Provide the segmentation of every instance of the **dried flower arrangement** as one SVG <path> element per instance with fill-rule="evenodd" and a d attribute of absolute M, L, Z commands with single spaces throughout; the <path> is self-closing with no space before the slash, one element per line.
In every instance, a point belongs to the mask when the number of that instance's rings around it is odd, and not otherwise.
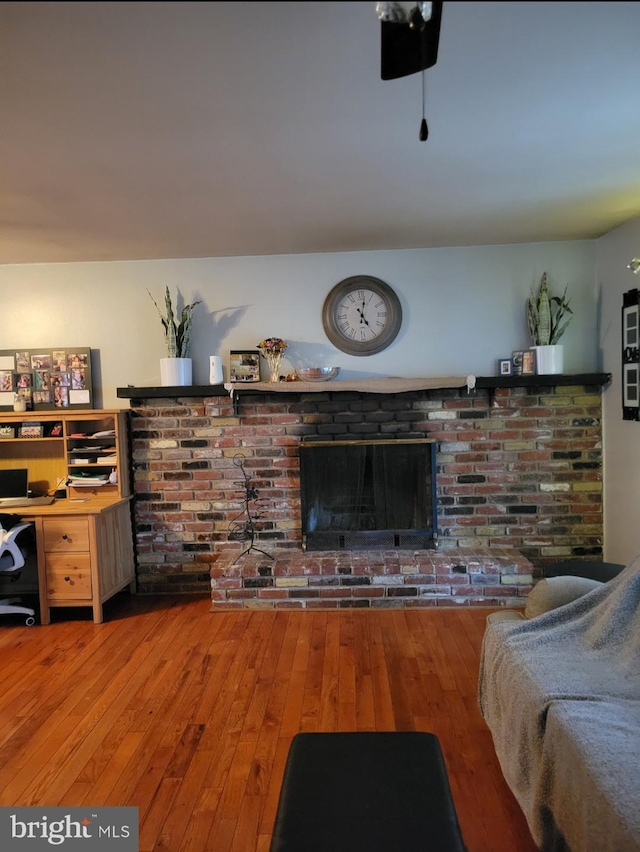
<path fill-rule="evenodd" d="M 279 373 L 280 365 L 284 352 L 288 349 L 288 344 L 283 339 L 276 337 L 270 337 L 261 341 L 257 346 L 260 352 L 267 362 L 269 369 L 271 382 L 278 382 L 280 378 Z"/>

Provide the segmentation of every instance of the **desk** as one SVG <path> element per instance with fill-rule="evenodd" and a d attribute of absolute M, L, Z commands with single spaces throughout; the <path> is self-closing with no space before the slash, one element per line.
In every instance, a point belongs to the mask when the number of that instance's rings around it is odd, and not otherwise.
<path fill-rule="evenodd" d="M 135 592 L 135 565 L 130 507 L 130 478 L 128 458 L 128 413 L 124 410 L 58 410 L 24 413 L 0 412 L 0 467 L 13 468 L 27 467 L 29 471 L 29 487 L 41 493 L 53 493 L 66 480 L 66 497 L 48 506 L 15 507 L 14 513 L 34 524 L 36 534 L 41 624 L 50 624 L 50 607 L 92 607 L 94 623 L 103 621 L 102 604 L 127 585 Z M 24 436 L 25 426 L 37 427 Z M 115 478 L 107 477 L 113 471 Z"/>
<path fill-rule="evenodd" d="M 101 499 L 92 497 L 79 503 L 69 499 L 56 500 L 52 505 L 31 507 L 15 511 L 25 520 L 33 522 L 36 533 L 40 614 L 42 624 L 50 624 L 50 609 L 54 607 L 92 607 L 94 624 L 103 622 L 103 603 L 128 585 L 132 593 L 136 591 L 135 566 L 129 497 L 120 499 Z"/>

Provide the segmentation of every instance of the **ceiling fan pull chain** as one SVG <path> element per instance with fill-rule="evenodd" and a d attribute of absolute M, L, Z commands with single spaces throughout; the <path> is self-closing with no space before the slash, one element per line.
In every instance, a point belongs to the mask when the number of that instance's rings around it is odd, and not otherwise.
<path fill-rule="evenodd" d="M 428 127 L 425 116 L 425 72 L 423 69 L 422 74 L 422 120 L 420 125 L 420 129 L 419 136 L 420 141 L 426 141 L 428 137 Z"/>

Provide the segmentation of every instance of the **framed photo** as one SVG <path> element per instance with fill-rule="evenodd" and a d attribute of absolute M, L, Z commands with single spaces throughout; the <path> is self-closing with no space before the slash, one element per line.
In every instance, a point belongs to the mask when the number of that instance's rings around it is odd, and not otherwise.
<path fill-rule="evenodd" d="M 19 438 L 41 438 L 43 435 L 43 428 L 41 423 L 24 423 L 19 428 Z"/>
<path fill-rule="evenodd" d="M 525 350 L 522 355 L 522 375 L 533 375 L 536 371 L 536 365 L 535 350 Z"/>
<path fill-rule="evenodd" d="M 47 371 L 51 370 L 52 356 L 50 352 L 31 354 L 31 369 L 34 371 Z"/>
<path fill-rule="evenodd" d="M 260 354 L 258 349 L 253 350 L 231 350 L 229 363 L 230 365 L 229 373 L 231 382 L 245 383 L 256 382 L 260 381 Z"/>
<path fill-rule="evenodd" d="M 0 392 L 12 392 L 15 387 L 14 379 L 14 375 L 13 371 L 9 370 L 0 370 Z"/>
<path fill-rule="evenodd" d="M 18 372 L 23 373 L 28 373 L 31 371 L 30 354 L 28 351 L 24 351 L 20 352 L 15 352 L 15 368 Z"/>
<path fill-rule="evenodd" d="M 639 315 L 640 305 L 634 304 L 623 308 L 623 348 L 637 349 L 640 345 L 639 338 Z"/>
<path fill-rule="evenodd" d="M 512 369 L 513 375 L 522 375 L 523 371 L 523 364 L 524 350 L 517 350 L 512 352 Z"/>
<path fill-rule="evenodd" d="M 640 396 L 639 392 L 640 386 L 640 365 L 636 364 L 625 364 L 623 368 L 623 406 L 627 408 L 638 408 L 640 404 Z"/>
<path fill-rule="evenodd" d="M 513 371 L 512 370 L 512 363 L 511 359 L 499 359 L 499 376 L 511 376 Z"/>

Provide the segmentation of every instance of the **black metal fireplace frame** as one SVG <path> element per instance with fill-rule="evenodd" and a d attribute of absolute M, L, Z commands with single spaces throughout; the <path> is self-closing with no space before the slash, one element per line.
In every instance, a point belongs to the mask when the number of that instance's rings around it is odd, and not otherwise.
<path fill-rule="evenodd" d="M 311 551 L 395 549 L 416 550 L 437 548 L 438 539 L 437 516 L 436 447 L 436 441 L 427 438 L 397 439 L 373 439 L 375 440 L 302 441 L 300 445 L 300 453 L 302 549 Z M 393 528 L 381 530 L 312 530 L 308 528 L 304 497 L 306 488 L 303 458 L 307 450 L 317 448 L 329 449 L 333 447 L 349 445 L 369 446 L 378 445 L 401 445 L 414 444 L 427 445 L 429 458 L 429 497 L 431 508 L 431 526 L 417 529 Z"/>

